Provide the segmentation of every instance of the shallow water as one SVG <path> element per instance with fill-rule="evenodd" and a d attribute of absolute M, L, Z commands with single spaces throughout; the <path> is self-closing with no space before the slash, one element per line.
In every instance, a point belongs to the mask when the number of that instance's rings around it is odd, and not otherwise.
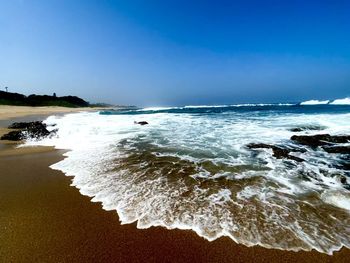
<path fill-rule="evenodd" d="M 237 242 L 250 246 L 258 244 L 265 247 L 299 251 L 315 249 L 329 254 L 343 246 L 350 247 L 350 190 L 340 181 L 339 177 L 349 177 L 349 172 L 342 164 L 350 162 L 347 156 L 327 153 L 321 149 L 313 149 L 295 144 L 290 138 L 293 134 L 350 134 L 350 106 L 328 105 L 301 106 L 295 105 L 233 105 L 235 106 L 156 108 L 74 114 L 58 117 L 52 116 L 45 121 L 49 124 L 56 124 L 57 136 L 39 141 L 27 141 L 27 145 L 53 145 L 57 148 L 70 149 L 66 159 L 52 166 L 74 177 L 73 185 L 79 188 L 82 194 L 93 196 L 93 201 L 101 201 L 105 210 L 117 210 L 122 223 L 137 222 L 137 227 L 163 226 L 169 228 L 190 229 L 208 240 L 213 240 L 221 236 L 228 236 Z M 269 149 L 248 149 L 245 145 L 255 142 L 304 149 L 305 153 L 295 152 L 291 154 L 306 160 L 300 163 L 287 159 L 276 159 Z M 133 121 L 148 121 L 149 125 L 135 125 Z M 291 130 L 302 126 L 303 131 L 296 133 Z"/>

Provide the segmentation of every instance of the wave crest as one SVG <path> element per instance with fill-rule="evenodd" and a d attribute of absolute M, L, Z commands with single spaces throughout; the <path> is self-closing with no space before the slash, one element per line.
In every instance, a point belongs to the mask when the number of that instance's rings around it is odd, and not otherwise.
<path fill-rule="evenodd" d="M 302 102 L 301 101 L 300 105 L 317 105 L 328 104 L 329 102 L 329 100 L 322 100 L 324 101 L 316 100 L 310 100 Z"/>
<path fill-rule="evenodd" d="M 344 98 L 342 99 L 337 99 L 331 102 L 330 104 L 335 105 L 350 105 L 350 98 Z"/>

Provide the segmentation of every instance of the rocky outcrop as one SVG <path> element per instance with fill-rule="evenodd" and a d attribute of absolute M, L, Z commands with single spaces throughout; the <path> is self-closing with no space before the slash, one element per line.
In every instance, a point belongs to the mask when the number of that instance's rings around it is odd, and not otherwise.
<path fill-rule="evenodd" d="M 350 154 L 350 146 L 323 146 L 322 149 L 329 153 L 348 154 Z"/>
<path fill-rule="evenodd" d="M 17 122 L 13 123 L 9 126 L 7 127 L 10 129 L 25 129 L 35 126 L 44 125 L 46 129 L 46 125 L 39 121 L 34 121 L 36 122 Z"/>
<path fill-rule="evenodd" d="M 4 136 L 1 136 L 0 140 L 6 140 L 15 141 L 19 141 L 25 139 L 25 137 L 22 131 L 12 131 L 8 133 L 3 135 Z"/>
<path fill-rule="evenodd" d="M 341 183 L 344 188 L 350 191 L 350 185 L 349 181 L 350 175 L 350 135 L 340 135 L 319 134 L 315 135 L 301 135 L 303 136 L 294 135 L 290 139 L 296 143 L 294 146 L 289 145 L 285 147 L 262 143 L 251 143 L 245 146 L 250 149 L 271 149 L 275 158 L 280 159 L 290 159 L 299 163 L 305 161 L 301 158 L 291 155 L 290 152 L 304 152 L 309 151 L 312 155 L 312 151 L 316 151 L 323 150 L 328 153 L 333 154 L 338 154 L 333 162 L 328 165 L 336 171 L 338 171 L 335 174 L 323 172 L 320 170 L 325 176 L 336 177 L 337 181 Z M 303 171 L 298 175 L 305 180 L 319 180 L 318 176 L 312 171 Z M 299 148 L 299 145 L 308 146 L 304 148 Z"/>
<path fill-rule="evenodd" d="M 350 141 L 350 136 L 348 135 L 340 135 L 332 136 L 328 134 L 320 134 L 316 135 L 293 135 L 290 139 L 300 144 L 309 146 L 315 148 L 320 146 L 324 146 L 331 145 L 335 143 L 346 143 Z"/>
<path fill-rule="evenodd" d="M 252 143 L 247 145 L 247 148 L 252 149 L 262 149 L 260 148 L 272 149 L 273 153 L 273 156 L 278 159 L 282 159 L 284 158 L 289 159 L 299 162 L 305 161 L 303 159 L 289 154 L 291 153 L 289 152 L 302 152 L 305 150 L 299 149 L 289 149 L 278 147 L 278 146 L 261 143 Z"/>
<path fill-rule="evenodd" d="M 2 140 L 20 141 L 25 139 L 30 138 L 38 139 L 50 136 L 54 134 L 58 130 L 55 130 L 51 131 L 47 130 L 47 125 L 41 121 L 37 121 L 33 122 L 20 122 L 11 124 L 8 128 L 11 129 L 16 129 L 18 130 L 11 131 L 0 138 Z"/>

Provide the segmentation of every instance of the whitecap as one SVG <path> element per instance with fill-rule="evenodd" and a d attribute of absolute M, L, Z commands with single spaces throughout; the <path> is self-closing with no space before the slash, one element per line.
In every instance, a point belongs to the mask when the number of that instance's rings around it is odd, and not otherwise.
<path fill-rule="evenodd" d="M 337 99 L 331 102 L 330 104 L 335 105 L 350 105 L 350 98 L 344 98 L 342 99 Z"/>
<path fill-rule="evenodd" d="M 329 100 L 321 100 L 323 101 L 317 100 L 310 100 L 302 102 L 301 101 L 300 105 L 317 105 L 328 104 L 329 102 Z"/>

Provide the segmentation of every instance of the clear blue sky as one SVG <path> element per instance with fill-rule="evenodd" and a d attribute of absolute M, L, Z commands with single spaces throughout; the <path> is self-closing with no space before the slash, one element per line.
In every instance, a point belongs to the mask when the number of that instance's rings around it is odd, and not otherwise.
<path fill-rule="evenodd" d="M 316 1 L 310 0 L 296 1 L 252 1 L 248 0 L 236 1 L 118 1 L 4 0 L 0 0 L 0 88 L 8 86 L 10 91 L 28 94 L 41 93 L 64 95 L 72 94 L 80 96 L 90 101 L 150 106 L 155 105 L 218 104 L 249 102 L 281 102 L 345 97 L 350 95 L 350 1 Z"/>

